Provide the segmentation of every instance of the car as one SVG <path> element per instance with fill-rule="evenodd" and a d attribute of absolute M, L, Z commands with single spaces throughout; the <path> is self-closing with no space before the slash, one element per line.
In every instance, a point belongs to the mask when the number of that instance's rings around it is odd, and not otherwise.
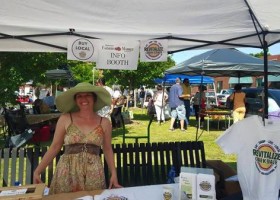
<path fill-rule="evenodd" d="M 226 102 L 228 97 L 234 92 L 234 89 L 223 89 L 220 91 L 221 92 L 217 94 L 217 99 L 220 107 L 221 106 L 226 106 Z"/>
<path fill-rule="evenodd" d="M 263 96 L 263 88 L 243 88 L 242 91 L 245 92 L 246 96 L 246 115 L 253 115 L 260 114 L 261 111 L 263 107 L 262 94 Z M 268 89 L 268 99 L 270 99 L 273 101 L 269 101 L 269 110 L 271 110 L 271 107 L 273 103 L 277 108 L 277 105 L 279 110 L 280 106 L 280 90 L 278 89 Z"/>
<path fill-rule="evenodd" d="M 215 91 L 207 91 L 206 93 L 205 91 L 206 100 L 207 98 L 207 103 L 210 105 L 217 105 L 217 100 L 216 99 L 217 95 L 216 95 Z"/>

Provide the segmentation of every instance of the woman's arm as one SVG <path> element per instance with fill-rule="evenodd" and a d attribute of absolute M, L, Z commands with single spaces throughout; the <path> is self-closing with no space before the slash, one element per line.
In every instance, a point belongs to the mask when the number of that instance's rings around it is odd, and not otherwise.
<path fill-rule="evenodd" d="M 111 141 L 112 126 L 110 122 L 107 118 L 103 118 L 102 123 L 102 127 L 104 131 L 104 135 L 103 150 L 106 161 L 110 171 L 111 175 L 109 186 L 109 189 L 114 188 L 118 188 L 123 186 L 119 185 L 117 175 L 115 166 L 113 153 Z"/>
<path fill-rule="evenodd" d="M 41 172 L 45 169 L 58 153 L 60 151 L 63 144 L 65 133 L 65 123 L 69 117 L 64 114 L 65 115 L 61 115 L 57 122 L 54 137 L 52 143 L 50 147 L 44 156 L 40 163 L 35 170 L 33 174 L 33 184 L 42 183 L 42 181 L 40 177 Z"/>

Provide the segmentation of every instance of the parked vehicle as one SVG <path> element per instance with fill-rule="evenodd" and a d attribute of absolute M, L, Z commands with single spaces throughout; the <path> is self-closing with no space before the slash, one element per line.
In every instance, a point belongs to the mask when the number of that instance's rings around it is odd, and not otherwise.
<path fill-rule="evenodd" d="M 234 92 L 234 89 L 223 89 L 220 91 L 221 92 L 217 94 L 217 98 L 219 106 L 226 106 L 226 102 L 228 97 Z"/>
<path fill-rule="evenodd" d="M 212 105 L 218 106 L 217 105 L 217 95 L 215 91 L 209 91 L 205 92 L 205 93 L 207 101 L 207 104 Z"/>
<path fill-rule="evenodd" d="M 263 96 L 263 88 L 245 88 L 241 90 L 246 93 L 246 113 L 251 115 L 252 114 L 260 114 L 260 111 L 263 107 L 262 94 Z M 280 90 L 278 89 L 268 89 L 268 98 L 270 98 L 274 100 L 276 104 L 280 107 Z"/>

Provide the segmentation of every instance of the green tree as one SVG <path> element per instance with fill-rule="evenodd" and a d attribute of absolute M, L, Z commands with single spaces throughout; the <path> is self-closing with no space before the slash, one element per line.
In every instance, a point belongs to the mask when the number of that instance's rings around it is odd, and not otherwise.
<path fill-rule="evenodd" d="M 124 86 L 129 86 L 129 89 L 132 89 L 139 88 L 139 86 L 144 85 L 148 87 L 154 86 L 155 85 L 154 80 L 156 78 L 162 77 L 165 70 L 175 65 L 175 61 L 170 57 L 168 57 L 168 61 L 166 62 L 138 62 L 138 66 L 137 70 L 104 70 L 103 74 L 106 80 L 108 85 L 116 84 Z"/>
<path fill-rule="evenodd" d="M 76 82 L 86 82 L 93 83 L 93 68 L 95 67 L 95 63 L 89 62 L 71 61 L 69 62 L 68 62 L 70 70 L 72 73 Z M 98 77 L 98 71 L 95 70 L 94 75 L 94 77 Z"/>
<path fill-rule="evenodd" d="M 45 76 L 45 72 L 49 69 L 53 69 L 57 68 L 61 64 L 66 62 L 66 55 L 59 53 L 32 53 L 28 52 L 24 53 L 12 52 L 0 52 L 0 73 L 1 77 L 0 84 L 0 93 L 1 97 L 0 102 L 2 106 L 6 103 L 15 103 L 16 96 L 15 95 L 15 91 L 18 91 L 19 87 L 32 79 L 34 84 L 39 83 L 47 83 L 48 81 Z"/>
<path fill-rule="evenodd" d="M 264 57 L 264 53 L 262 50 L 261 52 L 253 54 L 254 53 L 250 53 L 249 55 L 259 58 L 263 58 Z M 269 55 L 270 55 L 269 51 L 268 54 Z"/>

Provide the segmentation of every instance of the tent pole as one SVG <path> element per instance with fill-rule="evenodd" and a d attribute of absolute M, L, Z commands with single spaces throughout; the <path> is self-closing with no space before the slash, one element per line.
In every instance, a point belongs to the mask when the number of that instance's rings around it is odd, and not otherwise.
<path fill-rule="evenodd" d="M 263 114 L 265 118 L 268 118 L 268 48 L 267 43 L 265 39 L 265 34 L 263 37 L 264 45 L 263 44 L 264 59 L 264 112 Z"/>
<path fill-rule="evenodd" d="M 199 86 L 199 94 L 200 92 L 199 98 L 198 117 L 197 127 L 196 132 L 196 141 L 198 141 L 198 140 L 202 134 L 203 132 L 198 136 L 198 132 L 200 128 L 200 122 L 201 118 L 200 116 L 201 110 L 202 94 L 204 91 L 203 92 L 200 88 L 202 88 L 203 84 L 203 82 L 204 72 L 201 72 L 201 81 Z"/>

